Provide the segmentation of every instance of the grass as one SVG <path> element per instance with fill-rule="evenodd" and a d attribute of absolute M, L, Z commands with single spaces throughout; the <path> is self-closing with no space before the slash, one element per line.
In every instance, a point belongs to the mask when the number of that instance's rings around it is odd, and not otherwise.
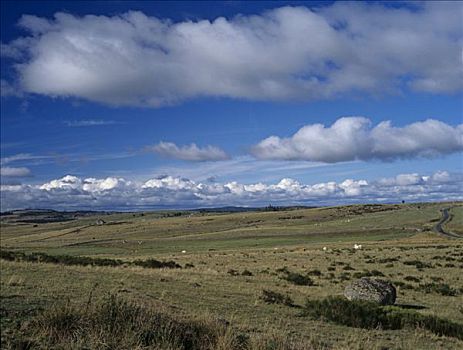
<path fill-rule="evenodd" d="M 306 300 L 323 300 L 330 296 L 342 295 L 345 286 L 356 278 L 355 274 L 367 274 L 398 282 L 398 304 L 416 306 L 415 313 L 462 324 L 463 313 L 458 306 L 463 304 L 461 270 L 463 245 L 461 241 L 445 239 L 433 233 L 431 220 L 439 217 L 441 204 L 383 206 L 372 212 L 359 206 L 295 210 L 290 212 L 204 213 L 170 216 L 151 213 L 134 216 L 130 213 L 108 215 L 103 218 L 109 224 L 96 227 L 94 218 L 85 218 L 58 223 L 16 224 L 2 220 L 0 241 L 2 250 L 34 256 L 38 252 L 51 257 L 49 262 L 18 259 L 0 261 L 0 306 L 2 339 L 22 339 L 44 345 L 41 333 L 34 333 L 31 323 L 55 306 L 64 307 L 70 298 L 69 306 L 84 312 L 91 292 L 90 312 L 110 293 L 127 302 L 184 322 L 225 319 L 230 323 L 229 332 L 248 340 L 249 346 L 260 343 L 264 349 L 268 346 L 301 343 L 308 349 L 379 349 L 383 348 L 452 349 L 463 348 L 463 342 L 455 337 L 441 337 L 426 329 L 407 326 L 399 329 L 363 329 L 298 315 Z M 72 264 L 51 262 L 63 256 L 86 259 L 121 261 L 122 265 Z M 173 262 L 185 268 L 147 268 L 132 263 L 150 261 Z M 448 286 L 458 292 L 453 296 L 440 294 L 434 287 L 420 287 L 431 283 Z M 293 273 L 294 280 L 310 278 L 312 285 L 296 284 L 283 278 Z M 434 268 L 417 268 L 415 264 L 407 265 L 408 260 L 431 264 Z M 296 307 L 287 307 L 284 300 L 287 296 Z M 354 243 L 363 245 L 361 250 L 351 249 Z M 263 290 L 271 292 L 265 299 Z M 272 292 L 278 302 L 272 303 Z M 417 280 L 406 280 L 410 275 Z"/>

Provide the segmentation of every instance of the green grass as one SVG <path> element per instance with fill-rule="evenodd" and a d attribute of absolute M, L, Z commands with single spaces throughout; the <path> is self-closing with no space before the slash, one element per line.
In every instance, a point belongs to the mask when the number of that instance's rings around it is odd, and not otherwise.
<path fill-rule="evenodd" d="M 105 216 L 106 225 L 96 226 L 94 216 L 61 223 L 21 224 L 8 222 L 2 217 L 0 242 L 2 250 L 30 255 L 38 252 L 59 260 L 63 256 L 73 257 L 79 261 L 121 260 L 123 264 L 116 266 L 99 266 L 95 263 L 72 265 L 50 261 L 38 263 L 24 260 L 0 261 L 0 302 L 2 337 L 38 340 L 39 336 L 26 326 L 53 306 L 65 305 L 70 298 L 72 308 L 83 309 L 91 295 L 98 304 L 109 292 L 122 300 L 184 320 L 225 318 L 230 324 L 234 334 L 241 334 L 256 343 L 267 337 L 279 345 L 291 341 L 300 342 L 309 349 L 379 349 L 383 348 L 452 349 L 463 348 L 463 342 L 455 337 L 441 337 L 429 330 L 413 327 L 394 329 L 363 329 L 300 316 L 300 309 L 307 299 L 316 300 L 342 295 L 345 286 L 359 275 L 366 274 L 397 282 L 398 304 L 413 307 L 416 314 L 463 324 L 463 281 L 460 274 L 463 264 L 463 241 L 442 238 L 431 230 L 440 217 L 440 209 L 449 203 L 382 206 L 374 210 L 358 205 L 354 206 L 295 210 L 288 212 L 209 213 L 167 217 L 165 213 L 117 214 Z M 135 265 L 136 261 L 145 262 L 150 261 L 173 261 L 185 268 L 179 269 L 157 268 L 153 269 Z M 299 285 L 283 278 L 289 273 L 309 278 L 312 285 Z M 362 250 L 353 250 L 353 243 L 362 244 Z M 458 216 L 451 221 L 458 228 Z M 294 307 L 287 306 L 284 300 L 290 300 Z M 265 299 L 263 289 L 271 294 Z"/>

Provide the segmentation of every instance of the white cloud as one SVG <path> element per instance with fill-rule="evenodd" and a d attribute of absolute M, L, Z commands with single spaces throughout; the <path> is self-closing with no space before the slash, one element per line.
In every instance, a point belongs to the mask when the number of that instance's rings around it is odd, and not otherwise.
<path fill-rule="evenodd" d="M 202 148 L 199 147 L 194 143 L 180 147 L 173 143 L 169 142 L 161 142 L 156 145 L 145 148 L 145 150 L 154 152 L 164 157 L 192 161 L 212 161 L 225 160 L 229 158 L 225 152 L 219 148 L 209 145 Z"/>
<path fill-rule="evenodd" d="M 79 178 L 75 176 L 69 175 L 67 175 L 60 179 L 51 180 L 51 181 L 40 186 L 39 189 L 48 191 L 55 190 L 67 190 L 80 188 L 82 184 L 82 180 Z"/>
<path fill-rule="evenodd" d="M 5 184 L 1 186 L 2 210 L 28 207 L 66 209 L 128 209 L 166 207 L 198 207 L 235 205 L 260 206 L 269 204 L 284 205 L 304 204 L 309 205 L 340 204 L 364 202 L 416 201 L 463 200 L 463 174 L 450 174 L 443 170 L 430 175 L 410 174 L 400 174 L 395 177 L 373 181 L 349 179 L 339 182 L 329 182 L 313 184 L 304 184 L 294 179 L 285 178 L 274 184 L 257 183 L 253 184 L 244 184 L 234 181 L 225 183 L 209 182 L 197 182 L 189 179 L 170 176 L 163 176 L 140 182 L 129 181 L 122 178 L 109 177 L 100 179 L 92 178 L 84 179 L 70 175 L 38 185 L 9 185 Z"/>
<path fill-rule="evenodd" d="M 442 122 L 431 119 L 421 122 L 417 122 L 401 127 L 393 127 L 389 121 L 383 122 L 372 128 L 370 119 L 362 117 L 342 117 L 329 127 L 319 124 L 312 124 L 304 126 L 291 137 L 283 138 L 272 136 L 263 140 L 252 148 L 251 153 L 260 159 L 303 160 L 332 163 L 344 161 L 378 159 L 386 161 L 401 158 L 428 157 L 428 158 L 463 151 L 463 124 L 453 127 Z"/>
<path fill-rule="evenodd" d="M 1 167 L 0 170 L 0 176 L 5 177 L 22 177 L 29 176 L 31 173 L 30 169 L 29 169 L 25 167 Z"/>
<path fill-rule="evenodd" d="M 281 7 L 259 15 L 245 16 L 241 15 L 231 19 L 220 17 L 214 20 L 186 21 L 175 23 L 133 11 L 117 16 L 75 16 L 65 13 L 56 13 L 52 20 L 24 14 L 19 24 L 30 33 L 2 46 L 2 53 L 17 62 L 18 81 L 24 91 L 50 96 L 75 97 L 113 105 L 158 106 L 171 104 L 201 96 L 214 96 L 257 100 L 322 99 L 358 92 L 372 94 L 395 92 L 408 89 L 438 93 L 450 93 L 462 90 L 463 72 L 461 58 L 462 32 L 461 21 L 463 5 L 458 2 L 434 2 L 414 3 L 413 7 L 392 8 L 380 4 L 342 2 L 312 10 L 304 7 Z"/>
<path fill-rule="evenodd" d="M 118 122 L 111 120 L 103 120 L 92 119 L 88 120 L 72 120 L 64 121 L 64 124 L 70 127 L 80 127 L 97 126 L 101 126 L 119 124 Z"/>

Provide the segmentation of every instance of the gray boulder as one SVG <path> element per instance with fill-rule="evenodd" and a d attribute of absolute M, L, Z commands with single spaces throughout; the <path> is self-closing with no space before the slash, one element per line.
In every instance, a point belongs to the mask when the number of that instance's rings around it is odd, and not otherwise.
<path fill-rule="evenodd" d="M 375 302 L 382 305 L 394 305 L 396 298 L 396 289 L 390 282 L 383 280 L 364 277 L 360 279 L 347 286 L 344 291 L 344 296 L 349 300 L 359 300 Z"/>

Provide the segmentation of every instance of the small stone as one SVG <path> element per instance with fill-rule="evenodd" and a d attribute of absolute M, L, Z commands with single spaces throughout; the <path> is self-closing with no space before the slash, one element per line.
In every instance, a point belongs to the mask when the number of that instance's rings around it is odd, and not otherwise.
<path fill-rule="evenodd" d="M 384 280 L 368 278 L 369 277 L 363 277 L 349 285 L 345 288 L 344 295 L 348 300 L 359 300 L 375 302 L 382 305 L 394 305 L 396 298 L 396 288 L 389 282 Z"/>

